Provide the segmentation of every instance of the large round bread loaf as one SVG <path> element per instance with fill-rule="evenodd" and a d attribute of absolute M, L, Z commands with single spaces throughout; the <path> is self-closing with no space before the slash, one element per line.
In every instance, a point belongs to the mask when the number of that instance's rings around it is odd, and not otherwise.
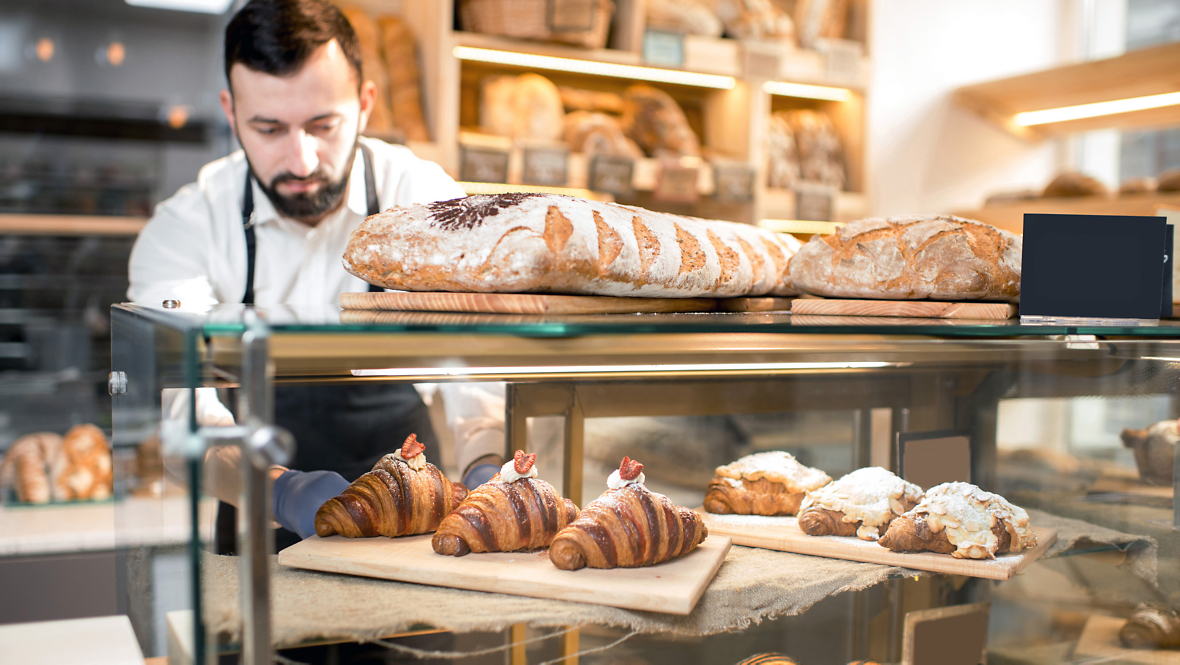
<path fill-rule="evenodd" d="M 796 288 L 805 293 L 839 298 L 1015 301 L 1019 300 L 1022 238 L 1009 232 L 974 221 L 950 216 L 913 216 L 884 219 L 865 219 L 845 225 L 835 235 L 815 236 L 791 259 L 789 274 Z"/>
<path fill-rule="evenodd" d="M 633 207 L 548 194 L 485 195 L 392 209 L 363 221 L 351 235 L 344 256 L 344 268 L 370 283 L 388 288 L 413 291 L 552 293 L 645 297 L 724 297 L 794 293 L 786 278 L 788 261 L 800 244 L 792 237 L 737 223 L 710 221 L 655 212 Z"/>

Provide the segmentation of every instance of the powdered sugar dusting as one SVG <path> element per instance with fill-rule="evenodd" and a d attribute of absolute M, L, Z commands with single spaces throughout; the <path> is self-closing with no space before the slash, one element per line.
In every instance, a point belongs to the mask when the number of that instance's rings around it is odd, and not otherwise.
<path fill-rule="evenodd" d="M 755 481 L 764 478 L 773 482 L 783 483 L 788 493 L 797 493 L 819 489 L 833 480 L 823 471 L 799 463 L 792 455 L 784 451 L 768 451 L 745 456 L 727 465 L 716 467 L 716 474 L 724 478 L 741 479 Z"/>
<path fill-rule="evenodd" d="M 1029 527 L 1029 517 L 1023 509 L 1013 505 L 1003 498 L 967 483 L 953 482 L 936 486 L 927 491 L 924 500 L 906 515 L 913 517 L 923 517 L 935 533 L 946 529 L 947 540 L 957 548 L 953 554 L 956 558 L 993 559 L 1000 543 L 991 528 L 1000 520 L 1011 537 L 1010 552 L 1016 552 L 1036 546 L 1036 537 Z"/>
<path fill-rule="evenodd" d="M 879 535 L 878 527 L 888 524 L 895 517 L 904 513 L 908 507 L 920 502 L 923 494 L 921 488 L 902 479 L 886 469 L 879 467 L 866 467 L 852 472 L 832 483 L 817 490 L 809 492 L 800 507 L 800 512 L 812 505 L 844 514 L 843 521 L 847 523 L 861 522 L 856 535 L 863 540 L 876 541 Z"/>

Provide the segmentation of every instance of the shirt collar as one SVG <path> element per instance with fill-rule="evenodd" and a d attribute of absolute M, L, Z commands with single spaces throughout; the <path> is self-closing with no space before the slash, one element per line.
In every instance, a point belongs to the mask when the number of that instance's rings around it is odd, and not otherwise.
<path fill-rule="evenodd" d="M 345 195 L 346 199 L 345 204 L 349 210 L 363 218 L 367 216 L 368 210 L 368 204 L 366 194 L 364 161 L 358 150 L 354 157 L 347 190 Z M 266 193 L 262 190 L 255 179 L 251 178 L 253 188 L 254 218 L 255 226 L 279 220 L 279 215 Z"/>

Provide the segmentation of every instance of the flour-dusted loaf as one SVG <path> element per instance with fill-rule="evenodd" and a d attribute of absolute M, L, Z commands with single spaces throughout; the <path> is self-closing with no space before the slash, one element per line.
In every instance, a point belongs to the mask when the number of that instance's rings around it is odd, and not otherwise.
<path fill-rule="evenodd" d="M 802 292 L 826 297 L 905 300 L 909 299 L 1015 301 L 1019 300 L 1022 241 L 1021 236 L 978 222 L 951 216 L 910 216 L 884 219 L 865 219 L 845 225 L 835 235 L 815 236 L 791 259 L 789 275 L 794 285 Z"/>
<path fill-rule="evenodd" d="M 394 208 L 365 220 L 351 235 L 342 262 L 350 273 L 385 288 L 415 291 L 550 293 L 645 297 L 726 297 L 793 293 L 786 270 L 789 259 L 799 246 L 795 238 L 742 224 L 710 221 L 649 211 L 639 208 L 556 195 L 518 194 L 480 195 L 454 200 Z"/>

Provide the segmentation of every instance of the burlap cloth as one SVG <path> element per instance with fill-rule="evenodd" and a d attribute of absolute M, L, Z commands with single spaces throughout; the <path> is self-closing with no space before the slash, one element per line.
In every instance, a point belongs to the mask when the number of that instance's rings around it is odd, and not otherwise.
<path fill-rule="evenodd" d="M 902 568 L 734 546 L 693 612 L 687 617 L 585 604 L 452 589 L 287 568 L 272 562 L 272 624 L 276 646 L 291 646 L 314 640 L 368 641 L 425 624 L 458 632 L 493 632 L 520 622 L 537 627 L 597 624 L 639 631 L 703 635 L 739 630 L 768 618 L 800 614 L 826 596 L 870 587 L 890 577 L 931 574 Z M 1156 544 L 1153 539 L 1114 531 L 1082 521 L 1029 510 L 1033 523 L 1058 530 L 1058 540 L 1044 557 L 1100 545 L 1115 545 L 1130 552 L 1124 565 L 1154 585 L 1156 573 Z M 238 559 L 208 554 L 202 560 L 206 628 L 229 642 L 238 642 L 240 631 Z"/>

